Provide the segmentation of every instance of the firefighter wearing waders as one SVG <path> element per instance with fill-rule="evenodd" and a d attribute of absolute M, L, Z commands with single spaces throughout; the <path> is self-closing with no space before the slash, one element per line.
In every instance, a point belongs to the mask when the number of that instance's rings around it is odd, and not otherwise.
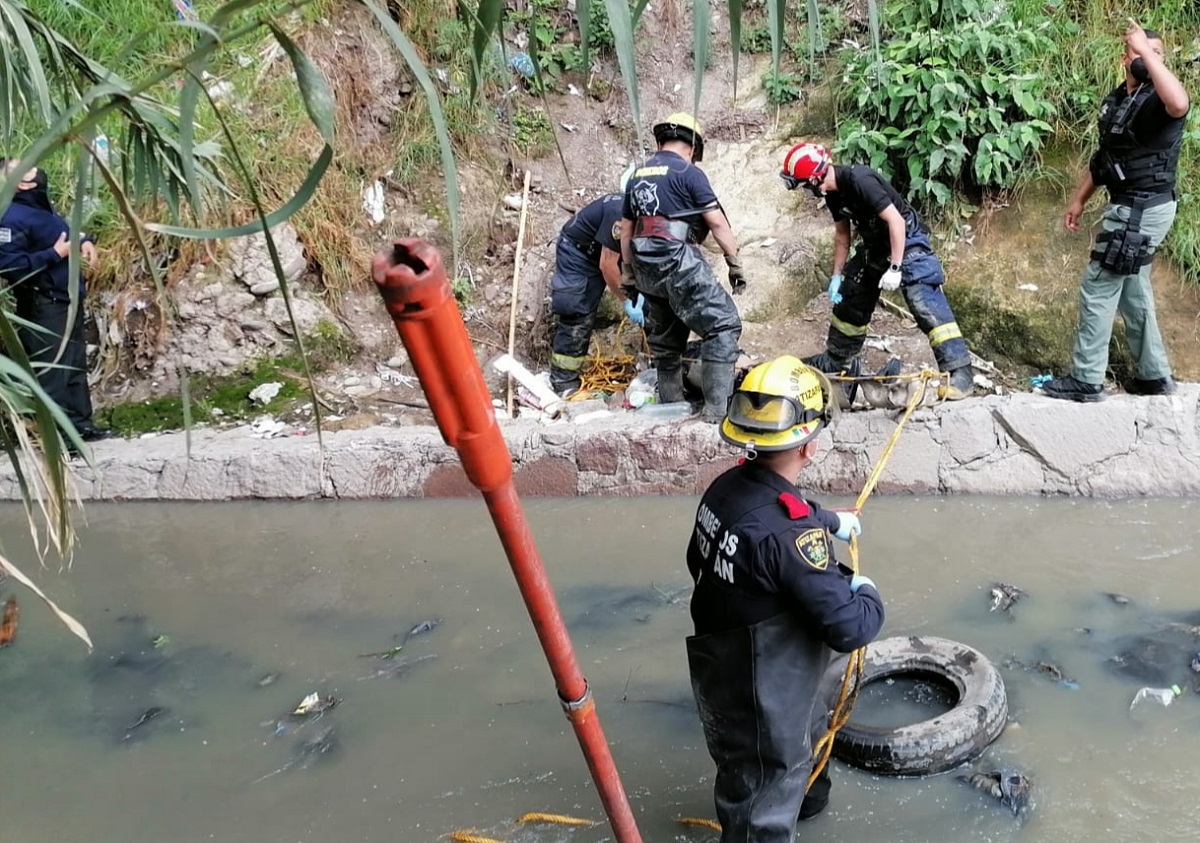
<path fill-rule="evenodd" d="M 824 372 L 858 374 L 858 357 L 867 335 L 870 320 L 882 291 L 901 291 L 919 327 L 927 335 L 940 371 L 948 372 L 950 381 L 943 396 L 952 401 L 971 394 L 974 379 L 969 350 L 942 289 L 945 278 L 943 268 L 932 247 L 929 231 L 915 209 L 877 171 L 863 165 L 835 166 L 825 146 L 803 142 L 791 148 L 785 156 L 781 175 L 789 191 L 801 186 L 817 197 L 823 197 L 835 223 L 834 251 L 829 293 L 833 308 L 825 352 L 806 360 Z M 858 247 L 847 263 L 853 232 L 859 239 Z"/>
<path fill-rule="evenodd" d="M 724 416 L 734 382 L 742 323 L 735 304 L 700 253 L 699 244 L 711 233 L 725 255 L 731 289 L 739 293 L 746 283 L 731 227 L 705 174 L 693 164 L 703 159 L 704 143 L 699 124 L 692 115 L 677 112 L 652 128 L 659 151 L 635 169 L 627 184 L 624 201 L 621 239 L 623 283 L 629 296 L 635 291 L 643 295 L 647 341 L 658 372 L 658 400 L 663 403 L 684 401 L 682 358 L 691 331 L 701 337 L 703 407 L 700 419 L 717 424 Z"/>
<path fill-rule="evenodd" d="M 817 815 L 828 805 L 831 783 L 827 766 L 805 795 L 814 762 L 812 746 L 827 729 L 829 712 L 818 702 L 820 682 L 834 651 L 848 653 L 873 641 L 884 621 L 883 602 L 873 582 L 838 565 L 830 536 L 847 541 L 862 530 L 854 513 L 829 511 L 804 498 L 797 484 L 800 474 L 817 453 L 816 437 L 830 422 L 830 394 L 827 380 L 795 357 L 785 356 L 753 368 L 733 394 L 719 432 L 724 440 L 746 451 L 746 459 L 717 478 L 702 497 L 687 553 L 687 566 L 696 585 L 689 605 L 696 633 L 686 640 L 691 681 L 709 751 L 717 767 L 713 796 L 723 843 L 792 843 L 797 821 Z"/>
<path fill-rule="evenodd" d="M 562 228 L 556 246 L 556 269 L 551 281 L 551 309 L 559 321 L 552 340 L 551 385 L 555 392 L 565 397 L 581 387 L 580 371 L 586 358 L 600 300 L 606 286 L 620 300 L 629 319 L 639 326 L 644 323 L 640 296 L 627 297 L 621 290 L 619 243 L 624 193 L 615 193 L 595 200 L 576 213 Z"/>
<path fill-rule="evenodd" d="M 1122 61 L 1126 79 L 1101 102 L 1099 121 L 1099 146 L 1063 218 L 1066 229 L 1077 232 L 1085 204 L 1099 186 L 1110 193 L 1092 255 L 1081 280 L 1078 325 L 1070 374 L 1045 383 L 1040 389 L 1050 397 L 1089 402 L 1101 400 L 1115 313 L 1121 313 L 1136 369 L 1134 378 L 1124 386 L 1132 394 L 1161 395 L 1173 393 L 1176 388 L 1158 326 L 1150 277 L 1150 262 L 1169 231 L 1176 213 L 1176 173 L 1190 100 L 1185 89 L 1165 65 L 1163 43 L 1157 32 L 1144 30 L 1130 18 Z"/>

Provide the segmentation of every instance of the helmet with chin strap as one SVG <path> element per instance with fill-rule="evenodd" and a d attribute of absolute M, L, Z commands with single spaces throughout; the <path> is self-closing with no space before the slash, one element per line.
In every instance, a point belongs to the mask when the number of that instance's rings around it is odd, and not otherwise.
<path fill-rule="evenodd" d="M 699 122 L 690 114 L 683 112 L 677 112 L 670 115 L 654 126 L 652 132 L 659 147 L 671 140 L 680 140 L 690 145 L 693 149 L 692 162 L 699 162 L 703 160 L 704 142 Z"/>
<path fill-rule="evenodd" d="M 830 153 L 823 145 L 805 142 L 793 146 L 785 156 L 782 170 L 780 175 L 790 191 L 814 178 L 822 178 L 828 170 L 831 163 Z"/>
<path fill-rule="evenodd" d="M 793 356 L 786 355 L 754 367 L 747 375 L 731 397 L 726 416 L 721 425 L 720 434 L 724 440 L 752 452 L 783 451 L 801 447 L 816 437 L 820 431 L 832 421 L 831 392 L 828 380 L 819 372 Z"/>

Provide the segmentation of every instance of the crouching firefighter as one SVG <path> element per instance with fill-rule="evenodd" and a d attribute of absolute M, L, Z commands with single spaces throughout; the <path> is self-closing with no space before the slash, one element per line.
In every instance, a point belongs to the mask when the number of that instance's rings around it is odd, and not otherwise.
<path fill-rule="evenodd" d="M 831 397 L 825 377 L 793 356 L 785 356 L 753 368 L 733 394 L 720 433 L 724 440 L 745 449 L 746 459 L 716 479 L 701 498 L 686 562 L 695 584 L 690 606 L 696 633 L 686 640 L 691 681 L 710 754 L 717 765 L 714 793 L 722 843 L 791 843 L 797 821 L 808 819 L 827 807 L 831 782 L 826 768 L 805 795 L 813 764 L 812 744 L 826 729 L 829 712 L 818 703 L 820 681 L 834 651 L 847 653 L 872 641 L 884 622 L 884 607 L 874 584 L 867 577 L 851 576 L 834 558 L 831 535 L 845 542 L 862 531 L 854 513 L 828 511 L 804 497 L 795 483 L 817 451 L 816 437 L 830 423 Z"/>
<path fill-rule="evenodd" d="M 804 142 L 791 148 L 784 159 L 781 175 L 789 191 L 802 186 L 816 197 L 823 197 L 835 222 L 834 251 L 829 293 L 833 308 L 825 352 L 807 360 L 826 373 L 859 374 L 858 355 L 867 336 L 869 324 L 881 292 L 900 289 L 919 327 L 927 335 L 940 371 L 950 373 L 944 397 L 955 401 L 972 393 L 974 377 L 969 350 L 942 289 L 945 277 L 942 265 L 933 250 L 928 228 L 913 207 L 877 171 L 863 165 L 835 166 L 825 146 Z M 852 232 L 858 236 L 858 247 L 848 263 Z"/>
<path fill-rule="evenodd" d="M 700 418 L 711 423 L 721 422 L 732 390 L 742 324 L 735 304 L 702 256 L 698 245 L 711 233 L 725 255 L 731 288 L 738 293 L 745 285 L 736 239 L 707 177 L 694 163 L 703 160 L 704 143 L 698 122 L 691 115 L 677 112 L 652 128 L 659 151 L 636 169 L 627 184 L 624 201 L 621 240 L 623 282 L 630 297 L 635 291 L 643 294 L 646 338 L 658 372 L 658 398 L 662 403 L 684 401 L 682 358 L 691 330 L 701 337 L 704 403 Z"/>
<path fill-rule="evenodd" d="M 556 246 L 556 268 L 551 280 L 551 310 L 559 320 L 552 340 L 551 385 L 555 392 L 565 397 L 581 387 L 580 369 L 585 361 L 601 298 L 606 286 L 622 303 L 626 316 L 639 327 L 644 323 L 640 295 L 627 296 L 621 289 L 619 243 L 624 183 L 621 192 L 600 197 L 579 210 L 561 229 Z"/>

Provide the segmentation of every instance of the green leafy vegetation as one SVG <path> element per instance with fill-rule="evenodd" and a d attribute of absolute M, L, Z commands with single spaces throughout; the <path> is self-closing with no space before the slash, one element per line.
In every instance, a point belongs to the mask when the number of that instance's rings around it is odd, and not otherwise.
<path fill-rule="evenodd" d="M 190 382 L 191 403 L 190 410 L 193 423 L 209 423 L 252 419 L 264 414 L 277 414 L 300 402 L 307 394 L 302 382 L 303 363 L 297 354 L 285 357 L 259 360 L 236 375 L 220 378 L 193 378 Z M 136 436 L 143 433 L 182 429 L 184 425 L 184 401 L 179 395 L 114 405 L 97 412 L 97 419 L 122 436 Z M 282 385 L 277 395 L 265 405 L 250 399 L 250 392 L 260 384 L 277 382 Z"/>
<path fill-rule="evenodd" d="M 535 158 L 550 152 L 554 147 L 554 137 L 552 125 L 544 110 L 538 107 L 521 105 L 516 108 L 512 116 L 512 140 L 515 146 L 525 154 Z"/>

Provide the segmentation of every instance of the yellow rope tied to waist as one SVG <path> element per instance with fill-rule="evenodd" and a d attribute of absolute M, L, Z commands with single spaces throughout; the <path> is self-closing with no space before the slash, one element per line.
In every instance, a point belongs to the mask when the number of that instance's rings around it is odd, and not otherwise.
<path fill-rule="evenodd" d="M 830 719 L 830 724 L 826 732 L 817 742 L 812 751 L 816 760 L 805 790 L 811 787 L 828 762 L 836 734 L 848 721 L 860 688 L 864 664 L 865 648 L 861 648 L 850 653 L 837 701 Z M 914 391 L 897 425 L 879 456 L 854 505 L 853 512 L 860 513 L 874 490 L 910 416 L 923 400 L 929 380 L 940 374 L 931 370 L 924 369 L 915 375 L 921 379 L 921 388 Z M 849 543 L 850 568 L 855 575 L 859 572 L 859 552 L 857 536 L 852 534 Z"/>

